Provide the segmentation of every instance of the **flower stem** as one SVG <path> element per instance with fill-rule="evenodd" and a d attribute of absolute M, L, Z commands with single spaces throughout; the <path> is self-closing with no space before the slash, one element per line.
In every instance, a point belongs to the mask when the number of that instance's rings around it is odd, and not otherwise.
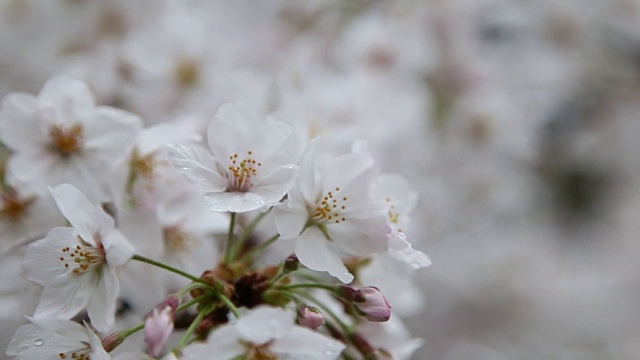
<path fill-rule="evenodd" d="M 277 234 L 258 245 L 253 248 L 244 255 L 244 256 L 239 260 L 244 262 L 251 259 L 251 258 L 265 249 L 269 246 L 279 238 L 280 234 Z"/>
<path fill-rule="evenodd" d="M 176 312 L 179 312 L 187 309 L 193 305 L 198 303 L 208 297 L 207 295 L 203 295 L 203 296 L 198 297 L 187 302 L 183 304 L 176 308 Z"/>
<path fill-rule="evenodd" d="M 231 215 L 230 222 L 227 239 L 225 251 L 224 265 L 228 265 L 231 261 L 233 249 L 233 232 L 235 227 L 236 217 L 236 213 L 232 212 Z"/>
<path fill-rule="evenodd" d="M 224 303 L 234 315 L 236 318 L 240 318 L 241 315 L 238 309 L 229 298 L 222 294 L 216 291 L 216 295 L 220 301 Z"/>
<path fill-rule="evenodd" d="M 261 221 L 271 210 L 271 208 L 265 212 L 258 214 L 247 226 L 244 230 L 241 237 L 235 242 L 233 248 L 232 246 L 232 250 L 231 259 L 232 259 L 238 256 L 240 251 L 241 251 L 242 247 L 249 238 L 257 226 Z"/>
<path fill-rule="evenodd" d="M 184 297 L 187 293 L 194 289 L 201 288 L 210 288 L 210 286 L 206 286 L 203 284 L 199 282 L 197 283 L 192 283 L 188 285 L 180 291 L 178 293 L 178 297 L 180 298 Z"/>
<path fill-rule="evenodd" d="M 193 333 L 197 327 L 203 319 L 208 313 L 210 309 L 211 308 L 206 308 L 199 312 L 194 320 L 189 326 L 186 331 L 179 344 L 178 347 L 180 349 L 184 348 L 187 344 Z"/>
<path fill-rule="evenodd" d="M 134 255 L 132 259 L 139 261 L 161 268 L 177 274 L 184 277 L 189 279 L 195 282 L 201 283 L 211 287 L 211 285 L 203 281 L 203 280 L 185 272 L 160 262 L 138 255 Z"/>
<path fill-rule="evenodd" d="M 133 327 L 123 331 L 121 333 L 125 338 L 131 335 L 144 328 L 144 322 Z"/>

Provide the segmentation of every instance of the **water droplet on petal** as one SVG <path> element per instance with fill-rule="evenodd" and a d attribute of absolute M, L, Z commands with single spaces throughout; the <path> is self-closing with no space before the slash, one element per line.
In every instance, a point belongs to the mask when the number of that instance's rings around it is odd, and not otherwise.
<path fill-rule="evenodd" d="M 325 350 L 324 353 L 324 355 L 329 356 L 333 356 L 335 353 L 335 351 L 331 350 Z"/>
<path fill-rule="evenodd" d="M 38 339 L 34 341 L 34 345 L 37 346 L 42 346 L 44 344 L 44 340 L 40 339 Z"/>

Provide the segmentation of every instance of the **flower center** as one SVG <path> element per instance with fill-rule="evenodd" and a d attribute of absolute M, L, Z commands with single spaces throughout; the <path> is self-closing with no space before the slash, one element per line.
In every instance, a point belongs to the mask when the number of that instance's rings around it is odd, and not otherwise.
<path fill-rule="evenodd" d="M 59 353 L 58 355 L 59 359 L 64 360 L 90 360 L 90 354 L 91 350 L 90 348 L 86 348 L 84 349 L 69 351 L 65 353 Z"/>
<path fill-rule="evenodd" d="M 11 222 L 16 222 L 23 218 L 26 213 L 28 208 L 35 199 L 32 198 L 23 200 L 18 198 L 14 190 L 10 190 L 1 194 L 0 195 L 0 218 L 4 219 Z"/>
<path fill-rule="evenodd" d="M 171 226 L 163 229 L 163 237 L 166 245 L 169 249 L 168 252 L 172 254 L 189 250 L 193 244 L 193 240 L 189 234 L 182 231 L 179 227 L 175 226 Z"/>
<path fill-rule="evenodd" d="M 386 203 L 388 208 L 388 212 L 387 212 L 390 222 L 395 225 L 399 222 L 400 214 L 400 213 L 396 211 L 395 205 L 392 203 L 391 198 L 388 197 L 384 199 Z"/>
<path fill-rule="evenodd" d="M 84 138 L 83 135 L 83 130 L 82 126 L 77 124 L 65 129 L 62 125 L 54 125 L 49 130 L 50 147 L 64 157 L 68 157 L 80 151 L 82 147 Z"/>
<path fill-rule="evenodd" d="M 227 191 L 248 192 L 252 185 L 252 180 L 258 173 L 258 169 L 263 165 L 252 158 L 253 152 L 249 150 L 246 158 L 240 159 L 237 153 L 232 155 L 229 157 L 230 162 L 227 175 L 228 183 Z"/>
<path fill-rule="evenodd" d="M 193 86 L 197 83 L 200 76 L 200 72 L 199 67 L 196 61 L 190 60 L 182 60 L 177 63 L 175 67 L 175 79 L 178 85 L 184 88 Z"/>
<path fill-rule="evenodd" d="M 279 358 L 275 355 L 268 349 L 269 343 L 262 345 L 253 345 L 249 351 L 245 359 L 248 360 L 276 360 Z"/>
<path fill-rule="evenodd" d="M 346 196 L 340 197 L 336 195 L 340 191 L 340 187 L 335 187 L 336 194 L 330 191 L 323 197 L 321 202 L 317 204 L 311 215 L 311 220 L 317 223 L 324 224 L 337 223 L 343 222 L 347 220 L 343 213 L 347 208 L 346 203 L 348 199 Z"/>
<path fill-rule="evenodd" d="M 65 268 L 72 269 L 72 274 L 80 274 L 101 266 L 106 262 L 106 258 L 104 249 L 101 243 L 99 247 L 94 247 L 87 244 L 78 237 L 82 244 L 77 245 L 75 248 L 65 247 L 61 249 L 62 254 L 59 258 Z"/>

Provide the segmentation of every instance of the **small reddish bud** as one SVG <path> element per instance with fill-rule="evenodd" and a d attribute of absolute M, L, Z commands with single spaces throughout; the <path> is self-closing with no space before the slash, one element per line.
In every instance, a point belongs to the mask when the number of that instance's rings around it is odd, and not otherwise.
<path fill-rule="evenodd" d="M 297 323 L 302 326 L 315 330 L 319 327 L 325 323 L 325 317 L 320 311 L 320 310 L 314 307 L 302 306 L 297 311 Z"/>
<path fill-rule="evenodd" d="M 391 315 L 391 306 L 379 289 L 375 287 L 365 287 L 354 292 L 352 296 L 352 302 L 357 312 L 368 320 L 374 322 L 385 322 L 389 320 Z"/>

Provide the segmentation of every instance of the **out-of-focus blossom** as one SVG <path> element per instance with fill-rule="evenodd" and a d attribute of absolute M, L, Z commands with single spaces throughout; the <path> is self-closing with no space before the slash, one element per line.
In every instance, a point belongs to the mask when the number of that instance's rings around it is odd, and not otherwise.
<path fill-rule="evenodd" d="M 103 201 L 108 199 L 104 170 L 110 168 L 111 164 L 124 154 L 130 146 L 142 123 L 137 116 L 121 110 L 104 106 L 95 106 L 93 98 L 86 84 L 80 81 L 58 76 L 48 81 L 37 96 L 21 93 L 12 93 L 3 98 L 0 110 L 0 136 L 4 144 L 15 152 L 8 161 L 7 168 L 17 180 L 24 183 L 40 193 L 46 191 L 47 187 L 65 183 L 73 184 L 93 199 Z"/>

